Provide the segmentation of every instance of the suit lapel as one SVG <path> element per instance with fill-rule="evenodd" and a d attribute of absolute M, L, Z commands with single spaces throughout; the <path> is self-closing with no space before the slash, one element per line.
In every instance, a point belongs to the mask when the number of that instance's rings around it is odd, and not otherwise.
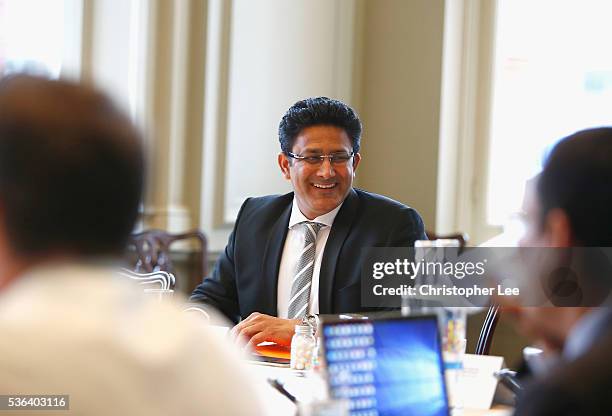
<path fill-rule="evenodd" d="M 334 221 L 325 247 L 320 270 L 319 279 L 319 313 L 324 314 L 332 313 L 332 294 L 335 272 L 340 250 L 347 236 L 350 229 L 359 205 L 359 200 L 355 191 L 352 189 L 343 204 Z"/>
<path fill-rule="evenodd" d="M 282 252 L 287 234 L 290 215 L 292 198 L 290 198 L 287 207 L 283 210 L 274 224 L 269 235 L 264 252 L 262 266 L 262 284 L 264 287 L 260 293 L 267 297 L 259 300 L 261 308 L 255 309 L 276 317 L 277 311 L 278 277 Z"/>

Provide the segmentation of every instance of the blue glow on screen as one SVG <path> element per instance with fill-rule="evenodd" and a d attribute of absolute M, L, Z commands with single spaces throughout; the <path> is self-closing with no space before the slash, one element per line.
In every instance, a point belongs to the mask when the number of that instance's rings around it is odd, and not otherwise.
<path fill-rule="evenodd" d="M 434 318 L 404 319 L 329 324 L 324 327 L 326 359 L 328 368 L 331 391 L 333 397 L 350 399 L 351 416 L 381 416 L 410 415 L 429 416 L 448 415 L 448 408 L 444 386 L 443 366 L 437 332 L 437 324 Z"/>

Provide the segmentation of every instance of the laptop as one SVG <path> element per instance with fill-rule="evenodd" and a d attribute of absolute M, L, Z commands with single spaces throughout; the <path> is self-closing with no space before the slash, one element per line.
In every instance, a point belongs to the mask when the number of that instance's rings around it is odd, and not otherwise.
<path fill-rule="evenodd" d="M 327 370 L 327 382 L 331 398 L 348 400 L 350 416 L 404 416 L 408 415 L 431 416 L 449 416 L 449 407 L 445 387 L 444 368 L 436 316 L 416 316 L 414 317 L 389 318 L 369 320 L 345 320 L 322 322 L 322 341 L 323 355 Z"/>

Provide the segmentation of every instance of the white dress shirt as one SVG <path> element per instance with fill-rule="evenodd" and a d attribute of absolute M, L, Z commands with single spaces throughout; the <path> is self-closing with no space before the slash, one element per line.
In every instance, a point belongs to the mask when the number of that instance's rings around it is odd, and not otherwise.
<path fill-rule="evenodd" d="M 61 267 L 38 269 L 20 277 L 0 294 L 0 394 L 69 394 L 70 414 L 86 416 L 106 416 L 110 415 L 151 416 L 179 415 L 183 416 L 271 414 L 264 392 L 265 381 L 259 379 L 242 361 L 234 345 L 216 334 L 211 328 L 183 313 L 180 304 L 171 301 L 160 303 L 143 296 L 141 287 L 135 288 L 129 279 L 116 275 L 113 271 L 95 267 L 66 265 Z"/>
<path fill-rule="evenodd" d="M 315 256 L 314 267 L 310 292 L 308 314 L 319 314 L 319 278 L 322 258 L 326 243 L 333 223 L 336 216 L 342 205 L 341 204 L 333 210 L 312 220 L 305 217 L 301 212 L 294 196 L 291 214 L 289 222 L 289 227 L 282 254 L 278 277 L 277 300 L 277 316 L 281 318 L 287 318 L 293 279 L 299 258 L 300 253 L 303 251 L 305 241 L 304 228 L 296 225 L 304 221 L 318 222 L 324 225 L 317 234 L 315 249 Z"/>

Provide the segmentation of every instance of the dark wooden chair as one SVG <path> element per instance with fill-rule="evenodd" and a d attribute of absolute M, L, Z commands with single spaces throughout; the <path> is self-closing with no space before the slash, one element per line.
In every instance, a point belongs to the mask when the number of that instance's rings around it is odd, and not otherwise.
<path fill-rule="evenodd" d="M 489 307 L 482 326 L 476 346 L 475 350 L 475 354 L 480 355 L 489 355 L 493 339 L 494 334 L 497 324 L 499 320 L 500 311 L 500 307 L 497 305 L 493 305 Z"/>
<path fill-rule="evenodd" d="M 124 268 L 119 271 L 120 275 L 125 277 L 131 279 L 146 289 L 152 289 L 164 291 L 173 291 L 175 286 L 175 277 L 172 273 L 160 270 L 149 273 L 140 273 Z"/>
<path fill-rule="evenodd" d="M 463 233 L 441 234 L 437 234 L 430 231 L 426 231 L 426 234 L 430 240 L 445 239 L 454 239 L 459 240 L 460 246 L 462 248 L 466 247 L 468 240 L 469 242 L 469 237 L 467 233 Z"/>
<path fill-rule="evenodd" d="M 193 289 L 200 283 L 207 273 L 207 241 L 206 237 L 202 232 L 198 230 L 177 234 L 170 233 L 166 231 L 157 229 L 151 229 L 132 235 L 128 244 L 128 253 L 131 257 L 131 262 L 133 266 L 133 270 L 138 273 L 149 273 L 157 271 L 165 271 L 171 273 L 176 274 L 171 258 L 170 247 L 175 242 L 188 240 L 197 241 L 200 246 L 197 261 L 197 269 L 196 273 L 191 273 L 182 281 L 186 281 L 186 287 L 182 288 L 186 294 L 190 294 Z"/>

